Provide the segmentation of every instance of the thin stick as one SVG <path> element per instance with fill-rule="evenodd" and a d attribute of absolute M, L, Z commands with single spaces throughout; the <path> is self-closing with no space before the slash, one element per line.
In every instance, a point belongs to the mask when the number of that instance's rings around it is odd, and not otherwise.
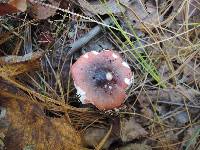
<path fill-rule="evenodd" d="M 64 48 L 64 51 L 68 51 L 67 56 L 71 55 L 72 54 L 76 51 L 82 47 L 95 37 L 97 35 L 101 32 L 102 26 L 103 25 L 98 25 L 93 28 L 87 33 L 82 37 L 80 38 L 69 46 L 72 48 L 69 50 L 69 47 Z M 108 18 L 104 20 L 104 24 L 111 25 L 112 23 L 112 22 L 111 18 Z"/>

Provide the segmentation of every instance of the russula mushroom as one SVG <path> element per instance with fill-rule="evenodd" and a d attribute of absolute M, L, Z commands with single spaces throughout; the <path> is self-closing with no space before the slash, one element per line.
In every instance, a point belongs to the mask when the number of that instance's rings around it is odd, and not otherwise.
<path fill-rule="evenodd" d="M 90 103 L 94 105 L 101 110 L 107 110 L 119 107 L 123 103 L 126 96 L 125 90 L 129 87 L 132 81 L 132 73 L 130 68 L 128 64 L 124 61 L 122 59 L 118 53 L 108 50 L 106 50 L 99 53 L 95 51 L 88 52 L 83 55 L 72 65 L 71 69 L 72 77 L 74 81 L 74 84 L 77 90 L 77 92 L 80 96 L 80 100 L 83 104 Z"/>

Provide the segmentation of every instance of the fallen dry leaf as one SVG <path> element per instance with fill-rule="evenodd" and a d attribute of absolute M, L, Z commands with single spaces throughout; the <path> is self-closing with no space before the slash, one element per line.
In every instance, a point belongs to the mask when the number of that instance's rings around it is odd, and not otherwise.
<path fill-rule="evenodd" d="M 145 108 L 141 109 L 141 113 L 145 116 L 149 118 L 153 118 L 154 116 L 154 115 L 153 111 L 149 108 L 147 107 L 143 107 Z"/>
<path fill-rule="evenodd" d="M 148 27 L 150 29 L 157 27 L 160 25 L 162 25 L 162 23 L 161 23 L 163 19 L 157 12 L 153 12 L 155 13 L 149 14 L 144 18 L 142 19 L 142 23 L 139 21 L 135 21 L 137 22 L 135 26 L 135 27 L 144 31 L 145 31 L 145 28 Z"/>
<path fill-rule="evenodd" d="M 100 128 L 90 127 L 84 132 L 83 136 L 83 140 L 85 145 L 90 147 L 94 147 L 98 145 L 100 142 L 103 137 L 104 139 L 104 137 L 108 131 L 108 128 Z M 105 149 L 109 148 L 110 144 L 114 141 L 114 137 L 110 137 L 106 142 L 103 147 L 103 149 Z"/>
<path fill-rule="evenodd" d="M 0 57 L 0 76 L 9 77 L 17 76 L 18 75 L 27 72 L 32 71 L 38 68 L 39 68 L 40 63 L 40 59 L 43 55 L 43 52 L 39 51 L 36 52 L 27 54 L 23 56 L 16 56 L 12 55 L 10 56 Z"/>
<path fill-rule="evenodd" d="M 153 149 L 149 146 L 144 144 L 128 144 L 128 145 L 115 149 L 118 150 L 150 150 Z"/>
<path fill-rule="evenodd" d="M 103 15 L 111 13 L 116 14 L 125 12 L 125 8 L 116 1 L 111 0 L 107 1 L 104 5 L 103 3 L 98 1 L 90 2 L 89 2 L 85 0 L 78 0 L 79 3 L 81 7 L 85 10 L 87 11 L 83 12 L 87 15 L 97 15 L 95 14 Z M 129 0 L 120 0 L 120 3 L 124 3 L 122 4 L 126 5 L 130 4 Z"/>
<path fill-rule="evenodd" d="M 148 5 L 146 6 L 144 5 L 144 1 L 138 0 L 133 1 L 125 0 L 124 1 L 120 0 L 119 3 L 116 1 L 110 0 L 105 3 L 99 2 L 100 1 L 89 2 L 85 0 L 78 0 L 79 3 L 84 10 L 86 10 L 84 13 L 87 15 L 98 15 L 96 14 L 102 15 L 109 14 L 111 13 L 117 16 L 121 17 L 121 15 L 123 12 L 128 19 L 129 17 L 130 22 L 135 22 L 137 23 L 133 26 L 136 28 L 143 29 L 146 27 L 143 25 L 148 25 L 148 28 L 153 28 L 158 26 L 163 19 L 163 17 L 159 14 L 157 13 L 157 9 L 156 7 L 152 7 L 152 5 Z M 146 8 L 146 7 L 150 7 L 151 8 Z M 124 20 L 124 15 L 123 18 L 122 20 Z"/>
<path fill-rule="evenodd" d="M 27 0 L 9 0 L 8 4 L 12 5 L 13 6 L 17 9 L 22 12 L 26 11 L 27 7 Z"/>
<path fill-rule="evenodd" d="M 11 87 L 7 88 L 7 84 L 2 84 L 1 82 L 0 87 L 1 90 L 0 95 L 0 133 L 3 133 L 5 135 L 3 138 L 4 149 L 14 150 L 19 149 L 19 150 L 31 148 L 40 150 L 44 149 L 53 150 L 57 149 L 58 150 L 68 149 L 75 150 L 80 149 L 81 141 L 80 137 L 77 133 L 64 118 L 59 118 L 51 119 L 45 116 L 43 108 L 36 102 L 32 101 L 30 97 L 19 94 L 18 90 Z"/>
<path fill-rule="evenodd" d="M 35 52 L 26 54 L 23 56 L 9 55 L 11 56 L 0 57 L 0 65 L 11 64 L 13 64 L 23 62 L 31 61 L 36 60 L 42 57 L 43 53 L 42 51 L 39 51 Z"/>
<path fill-rule="evenodd" d="M 129 18 L 129 19 L 134 20 L 132 19 L 138 20 L 137 17 L 141 19 L 146 18 L 144 17 L 148 16 L 148 14 L 147 10 L 146 10 L 143 2 L 139 0 L 137 0 L 133 2 L 129 5 L 126 5 L 127 9 L 126 14 Z"/>
<path fill-rule="evenodd" d="M 174 117 L 176 121 L 176 127 L 179 127 L 184 126 L 188 121 L 189 123 L 189 117 L 187 112 L 185 111 L 181 111 L 183 112 L 177 112 L 175 116 Z"/>
<path fill-rule="evenodd" d="M 200 17 L 199 15 L 200 11 L 199 7 L 200 9 L 200 1 L 198 0 L 190 0 L 189 3 L 185 2 L 184 5 L 184 7 L 182 7 L 181 11 L 178 12 L 176 16 L 176 19 L 180 22 L 185 22 L 185 18 L 188 16 L 189 16 L 188 19 L 189 19 L 188 21 L 189 23 L 192 22 L 190 23 L 194 22 L 198 22 L 200 21 Z M 175 0 L 173 4 L 174 10 L 172 11 L 177 11 L 177 6 L 180 6 L 176 4 L 179 3 L 177 4 L 182 3 L 184 2 L 177 0 L 176 1 Z M 188 7 L 189 7 L 187 12 L 185 8 Z"/>
<path fill-rule="evenodd" d="M 55 15 L 56 11 L 57 10 L 49 7 L 47 7 L 37 3 L 34 3 L 34 1 L 32 1 L 32 6 L 30 10 L 30 15 L 36 19 L 47 19 L 47 18 Z M 59 7 L 60 3 L 60 1 L 52 0 L 48 0 L 48 3 L 56 7 Z"/>
<path fill-rule="evenodd" d="M 0 16 L 3 16 L 9 14 L 18 12 L 18 10 L 13 6 L 9 4 L 5 3 L 0 3 Z"/>
<path fill-rule="evenodd" d="M 194 126 L 187 129 L 184 134 L 184 140 L 182 141 L 186 141 L 182 143 L 181 148 L 184 149 L 186 147 L 188 147 L 189 150 L 192 149 L 190 150 L 195 150 L 197 148 L 197 150 L 198 150 L 197 146 L 198 148 L 199 139 L 198 139 L 200 132 L 200 125 L 198 124 L 196 125 L 194 125 Z"/>
<path fill-rule="evenodd" d="M 186 84 L 196 83 L 197 85 L 200 84 L 200 69 L 198 61 L 197 61 L 193 59 L 194 60 L 192 60 L 184 66 L 183 71 L 183 73 L 182 82 L 188 83 Z"/>
<path fill-rule="evenodd" d="M 135 22 L 136 24 L 134 26 L 135 28 L 142 29 L 144 32 L 147 25 L 149 29 L 157 27 L 163 19 L 163 18 L 159 13 L 158 15 L 157 8 L 155 7 L 151 7 L 151 5 L 144 5 L 144 1 L 138 0 L 135 1 L 131 3 L 133 4 L 129 5 L 126 5 L 126 10 L 125 15 L 129 18 L 130 22 Z M 151 9 L 148 8 L 150 7 Z"/>
<path fill-rule="evenodd" d="M 8 14 L 15 13 L 20 11 L 22 12 L 26 11 L 27 7 L 27 3 L 26 0 L 11 0 L 7 3 L 0 3 L 0 16 L 3 16 Z"/>
<path fill-rule="evenodd" d="M 139 94 L 137 98 L 141 106 L 142 107 L 144 108 L 151 105 L 152 102 L 160 101 L 173 102 L 183 104 L 184 100 L 186 97 L 192 102 L 194 102 L 199 97 L 199 93 L 192 89 L 188 89 L 181 86 L 177 86 L 176 91 L 174 88 L 170 88 L 161 90 L 154 90 L 138 92 L 136 93 Z"/>
<path fill-rule="evenodd" d="M 133 117 L 128 120 L 124 118 L 121 119 L 121 127 L 120 127 L 121 129 L 120 130 L 121 138 L 123 142 L 127 142 L 132 140 L 135 139 L 146 136 L 148 133 L 141 125 L 137 123 Z"/>
<path fill-rule="evenodd" d="M 163 134 L 163 129 L 159 126 L 155 126 L 157 127 L 152 127 L 154 128 L 150 130 L 152 130 L 152 134 L 149 136 L 153 138 L 151 139 L 156 139 L 157 143 L 156 143 L 155 147 L 160 147 L 157 149 L 167 150 L 171 149 L 172 150 L 177 150 L 179 146 L 178 144 L 173 144 L 176 143 L 177 143 L 178 139 L 178 137 L 174 131 L 172 130 L 168 130 L 168 132 L 164 132 Z M 163 147 L 163 145 L 168 145 L 165 147 Z M 151 141 L 152 143 L 154 142 L 152 141 Z M 150 142 L 149 140 L 148 143 Z M 161 148 L 162 147 L 164 148 Z"/>

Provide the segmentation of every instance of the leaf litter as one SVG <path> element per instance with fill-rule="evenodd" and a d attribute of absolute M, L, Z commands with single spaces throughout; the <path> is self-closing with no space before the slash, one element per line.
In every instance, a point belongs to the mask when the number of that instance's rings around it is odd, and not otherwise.
<path fill-rule="evenodd" d="M 199 149 L 199 112 L 200 108 L 199 93 L 200 84 L 199 73 L 199 18 L 199 0 L 183 1 L 174 0 L 170 1 L 162 0 L 156 1 L 148 0 L 116 1 L 110 0 L 106 1 L 88 0 L 69 1 L 61 0 L 33 1 L 14 0 L 10 1 L 3 1 L 0 6 L 0 58 L 0 149 L 83 149 L 87 148 L 100 149 L 140 149 Z M 110 49 L 118 51 L 130 65 L 134 75 L 134 83 L 127 91 L 128 96 L 122 107 L 107 112 L 101 111 L 89 104 L 85 105 L 81 104 L 75 90 L 70 74 L 70 67 L 82 54 L 92 50 L 100 51 Z M 160 87 L 156 81 L 143 69 L 142 64 L 132 55 L 134 51 L 138 51 L 144 59 L 151 60 L 158 72 L 162 82 L 166 82 L 166 87 Z M 122 33 L 113 17 L 117 20 L 122 27 Z M 134 42 L 134 49 L 129 41 Z M 109 21 L 101 24 L 101 20 Z M 128 35 L 128 39 L 124 37 L 124 33 Z M 31 51 L 27 53 L 27 49 L 31 48 Z"/>

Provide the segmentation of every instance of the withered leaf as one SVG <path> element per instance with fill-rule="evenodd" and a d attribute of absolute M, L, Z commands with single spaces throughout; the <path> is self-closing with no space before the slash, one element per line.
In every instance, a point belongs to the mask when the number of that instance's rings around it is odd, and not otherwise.
<path fill-rule="evenodd" d="M 27 0 L 9 0 L 9 2 L 7 2 L 18 10 L 22 12 L 26 11 L 27 7 Z"/>
<path fill-rule="evenodd" d="M 56 11 L 56 9 L 44 6 L 40 4 L 36 3 L 35 4 L 33 0 L 32 5 L 32 6 L 30 10 L 30 13 L 34 18 L 39 19 L 47 19 L 47 18 L 55 15 Z M 49 0 L 48 2 L 55 7 L 59 7 L 60 3 L 60 1 L 58 2 L 55 0 Z"/>
<path fill-rule="evenodd" d="M 16 76 L 25 72 L 31 71 L 36 69 L 39 68 L 40 61 L 39 59 L 43 56 L 43 52 L 39 51 L 36 52 L 27 54 L 23 56 L 18 56 L 12 55 L 10 56 L 0 57 L 0 76 L 7 76 L 9 77 Z"/>
<path fill-rule="evenodd" d="M 5 149 L 14 150 L 18 149 L 20 150 L 29 148 L 41 150 L 44 149 L 53 150 L 57 149 L 58 150 L 68 149 L 75 150 L 80 149 L 81 142 L 80 137 L 74 129 L 70 126 L 69 122 L 62 118 L 51 119 L 45 116 L 43 109 L 38 103 L 30 100 L 30 97 L 26 96 L 22 96 L 18 94 L 14 93 L 14 94 L 9 92 L 5 90 L 1 90 L 0 95 L 0 108 L 5 109 L 5 115 L 0 118 L 0 132 L 6 136 L 3 139 L 4 147 Z"/>
<path fill-rule="evenodd" d="M 3 16 L 9 14 L 18 12 L 18 10 L 13 6 L 9 4 L 5 3 L 0 3 L 0 16 Z"/>
<path fill-rule="evenodd" d="M 148 28 L 153 28 L 158 26 L 159 24 L 163 19 L 163 18 L 157 11 L 157 7 L 151 8 L 151 12 L 147 11 L 149 10 L 148 7 L 151 7 L 143 4 L 145 3 L 140 0 L 137 0 L 132 3 L 133 4 L 127 5 L 126 6 L 126 10 L 125 15 L 129 18 L 130 22 L 136 22 L 136 25 L 135 23 L 134 27 L 145 31 L 144 29 L 147 28 L 144 26 L 148 26 Z"/>
<path fill-rule="evenodd" d="M 22 12 L 26 11 L 27 7 L 27 5 L 26 0 L 11 0 L 7 3 L 0 3 L 0 16 L 3 16 L 7 14 L 15 13 L 20 11 Z"/>
<path fill-rule="evenodd" d="M 121 0 L 117 1 L 109 0 L 105 3 L 99 2 L 100 1 L 89 2 L 85 0 L 78 0 L 78 1 L 81 6 L 85 11 L 83 12 L 87 15 L 98 15 L 96 14 L 102 15 L 109 14 L 111 13 L 117 16 L 121 17 L 122 12 L 128 19 L 129 17 L 130 22 L 135 22 L 137 23 L 133 26 L 139 29 L 145 29 L 145 25 L 149 26 L 147 27 L 149 28 L 153 28 L 158 26 L 159 24 L 163 19 L 164 18 L 157 13 L 157 9 L 158 8 L 154 7 L 150 9 L 146 8 L 151 6 L 146 6 L 144 5 L 144 1 L 138 0 L 131 1 L 127 0 Z M 124 19 L 124 15 L 122 19 L 123 21 Z M 151 12 L 147 11 L 150 10 Z"/>
<path fill-rule="evenodd" d="M 140 137 L 146 136 L 148 133 L 140 124 L 136 122 L 134 118 L 131 118 L 128 120 L 124 118 L 121 121 L 120 133 L 121 135 L 122 141 L 127 142 Z"/>
<path fill-rule="evenodd" d="M 110 0 L 105 3 L 105 4 L 101 2 L 97 1 L 93 2 L 88 2 L 85 0 L 80 0 L 78 1 L 82 8 L 86 10 L 87 11 L 89 11 L 84 13 L 86 13 L 86 15 L 92 15 L 88 13 L 89 12 L 90 12 L 94 15 L 99 14 L 99 15 L 103 15 L 111 13 L 115 14 L 120 13 L 121 13 L 125 12 L 125 8 L 116 1 Z M 122 0 L 124 1 L 119 1 L 121 2 L 125 5 L 126 5 L 130 4 L 129 0 Z"/>
<path fill-rule="evenodd" d="M 84 132 L 83 136 L 83 140 L 85 145 L 91 147 L 96 146 L 100 143 L 101 139 L 103 139 L 108 131 L 108 128 L 102 128 L 90 127 Z M 108 140 L 104 143 L 103 148 L 104 149 L 108 149 L 112 142 L 118 138 L 111 136 L 110 136 Z"/>
<path fill-rule="evenodd" d="M 153 149 L 149 146 L 145 144 L 136 144 L 130 143 L 132 144 L 129 144 L 125 146 L 121 147 L 115 150 L 149 150 Z"/>

